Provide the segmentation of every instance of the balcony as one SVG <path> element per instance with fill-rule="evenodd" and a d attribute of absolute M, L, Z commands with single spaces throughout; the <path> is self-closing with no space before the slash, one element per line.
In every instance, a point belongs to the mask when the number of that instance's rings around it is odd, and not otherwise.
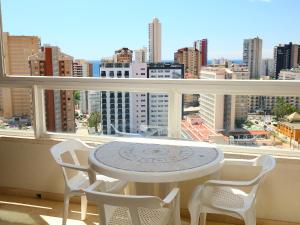
<path fill-rule="evenodd" d="M 61 200 L 63 199 L 64 183 L 61 171 L 50 156 L 49 148 L 58 141 L 50 140 L 37 140 L 30 138 L 24 138 L 0 137 L 0 152 L 1 156 L 0 161 L 1 174 L 0 189 L 1 194 L 0 197 L 1 210 L 7 210 L 13 213 L 19 212 L 21 216 L 26 216 L 36 221 L 41 221 L 46 220 L 44 224 L 57 224 L 50 221 L 56 221 L 61 217 L 62 213 L 61 209 L 63 204 Z M 299 159 L 292 157 L 277 157 L 277 167 L 264 181 L 258 195 L 257 204 L 257 210 L 258 224 L 288 224 L 279 221 L 287 221 L 291 224 L 296 224 L 300 221 L 298 200 L 300 196 L 299 190 L 300 186 L 299 179 L 300 166 Z M 186 182 L 180 183 L 181 195 L 181 214 L 183 219 L 188 221 L 188 213 L 186 207 L 189 195 L 195 186 L 207 178 L 197 180 L 193 180 Z M 249 169 L 243 169 L 243 174 L 234 166 L 222 168 L 222 179 L 243 179 L 250 178 L 256 171 Z M 241 222 L 228 217 L 211 215 L 209 221 L 217 222 L 221 221 L 236 224 L 242 224 Z M 79 211 L 79 204 L 74 204 L 71 206 L 70 219 L 79 220 L 80 216 Z M 90 205 L 87 221 L 78 224 L 88 224 L 89 221 L 95 222 L 98 217 L 92 216 L 96 209 Z M 255 154 L 249 154 L 226 153 L 225 157 L 247 158 L 251 157 Z M 51 200 L 58 200 L 61 202 L 54 202 Z"/>
<path fill-rule="evenodd" d="M 9 211 L 25 213 L 30 218 L 50 224 L 50 220 L 56 221 L 61 215 L 62 202 L 53 202 L 48 200 L 62 200 L 64 188 L 64 181 L 60 170 L 51 157 L 49 149 L 52 145 L 65 138 L 78 137 L 92 144 L 101 144 L 115 139 L 118 137 L 98 136 L 84 136 L 47 132 L 45 123 L 44 94 L 45 89 L 114 91 L 135 92 L 167 93 L 169 97 L 168 114 L 168 137 L 173 138 L 179 138 L 181 126 L 181 114 L 182 94 L 202 92 L 214 94 L 285 95 L 295 96 L 299 95 L 300 82 L 296 81 L 261 81 L 191 80 L 170 80 L 146 79 L 110 79 L 100 80 L 96 78 L 60 78 L 36 77 L 22 77 L 22 79 L 14 76 L 1 78 L 0 87 L 16 87 L 33 89 L 33 106 L 34 126 L 32 135 L 25 135 L 21 132 L 2 132 L 0 138 L 0 201 Z M 217 144 L 217 146 L 225 152 L 225 157 L 236 158 L 250 158 L 263 153 L 273 154 L 277 159 L 276 169 L 264 180 L 257 199 L 257 212 L 258 224 L 300 224 L 300 207 L 299 203 L 300 195 L 300 184 L 299 180 L 300 168 L 300 152 L 295 149 L 290 151 L 265 148 L 248 147 Z M 188 221 L 187 202 L 194 187 L 209 177 L 189 181 L 178 184 L 181 190 L 181 214 L 183 219 Z M 238 169 L 234 167 L 224 167 L 221 173 L 222 179 L 248 179 L 257 171 L 249 168 Z M 214 222 L 226 222 L 236 224 L 242 224 L 241 222 L 227 217 L 212 215 L 208 219 Z M 79 219 L 79 206 L 74 203 L 70 219 Z M 87 221 L 81 223 L 95 222 L 96 218 L 90 214 Z M 89 213 L 94 213 L 94 208 L 91 206 Z M 39 208 L 25 205 L 41 206 L 46 208 Z M 26 211 L 26 207 L 31 209 Z M 19 205 L 14 203 L 23 203 Z"/>

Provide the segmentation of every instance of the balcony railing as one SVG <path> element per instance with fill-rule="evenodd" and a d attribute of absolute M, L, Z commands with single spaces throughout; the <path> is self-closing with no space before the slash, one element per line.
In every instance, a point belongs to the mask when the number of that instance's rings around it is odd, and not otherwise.
<path fill-rule="evenodd" d="M 300 93 L 300 81 L 274 80 L 200 80 L 178 79 L 147 79 L 135 78 L 123 79 L 119 78 L 115 79 L 90 78 L 62 77 L 7 76 L 5 77 L 0 77 L 0 88 L 28 88 L 32 90 L 33 96 L 32 101 L 34 132 L 35 138 L 43 138 L 69 136 L 74 136 L 74 134 L 59 134 L 46 131 L 44 101 L 44 90 L 91 90 L 108 91 L 131 92 L 165 93 L 169 96 L 168 103 L 168 136 L 171 138 L 179 138 L 181 131 L 182 105 L 182 94 L 191 94 L 198 93 L 228 95 L 242 95 L 287 96 L 298 96 Z M 99 138 L 104 140 L 108 138 L 100 136 Z M 84 139 L 88 137 L 81 137 Z"/>

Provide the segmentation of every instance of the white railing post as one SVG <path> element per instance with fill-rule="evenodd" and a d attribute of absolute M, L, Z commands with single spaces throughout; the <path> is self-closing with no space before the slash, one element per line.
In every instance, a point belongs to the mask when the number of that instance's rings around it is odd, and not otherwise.
<path fill-rule="evenodd" d="M 32 100 L 33 114 L 33 126 L 35 138 L 39 138 L 46 132 L 45 123 L 44 96 L 44 92 L 42 88 L 41 88 L 37 85 L 33 85 L 32 92 L 33 92 L 32 96 L 33 102 Z"/>
<path fill-rule="evenodd" d="M 177 91 L 170 91 L 172 92 L 168 92 L 169 99 L 168 112 L 168 136 L 171 138 L 180 138 L 181 134 L 181 126 L 182 106 L 182 96 L 181 92 Z"/>

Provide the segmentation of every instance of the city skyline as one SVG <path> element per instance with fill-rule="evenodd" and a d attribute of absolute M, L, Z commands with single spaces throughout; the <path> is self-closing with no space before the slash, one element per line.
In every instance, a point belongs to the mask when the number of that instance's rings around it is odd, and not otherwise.
<path fill-rule="evenodd" d="M 273 58 L 273 47 L 279 44 L 288 42 L 299 43 L 300 38 L 299 33 L 290 21 L 297 21 L 297 9 L 300 3 L 289 0 L 285 1 L 279 0 L 266 1 L 258 0 L 244 0 L 223 2 L 218 1 L 200 2 L 192 1 L 172 3 L 152 1 L 151 3 L 147 2 L 134 1 L 130 3 L 118 2 L 118 7 L 113 7 L 111 2 L 100 3 L 93 1 L 88 4 L 71 4 L 67 1 L 63 2 L 54 1 L 41 3 L 35 0 L 23 2 L 18 2 L 2 0 L 4 30 L 13 35 L 36 35 L 42 38 L 42 43 L 60 46 L 63 51 L 77 58 L 84 58 L 90 60 L 96 60 L 108 56 L 116 49 L 127 47 L 134 50 L 148 45 L 148 32 L 147 25 L 155 16 L 162 22 L 162 60 L 172 59 L 175 50 L 184 46 L 188 48 L 195 39 L 207 38 L 209 42 L 208 59 L 223 57 L 231 59 L 242 59 L 243 40 L 258 36 L 264 40 L 262 58 Z M 46 8 L 49 12 L 56 10 L 55 17 L 45 18 L 44 10 L 36 10 L 36 8 Z M 118 16 L 112 16 L 126 12 L 122 20 L 117 20 Z M 188 9 L 183 17 L 182 11 L 184 7 Z M 285 26 L 285 31 L 281 32 L 279 28 Z M 282 10 L 283 5 L 288 10 Z M 247 14 L 245 14 L 244 8 L 247 8 Z M 35 17 L 42 18 L 34 21 Z M 156 3 L 161 7 L 155 7 Z M 16 20 L 11 18 L 23 18 Z"/>

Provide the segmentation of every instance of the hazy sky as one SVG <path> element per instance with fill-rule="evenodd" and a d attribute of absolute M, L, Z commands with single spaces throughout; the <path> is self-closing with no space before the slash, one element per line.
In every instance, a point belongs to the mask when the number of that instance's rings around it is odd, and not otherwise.
<path fill-rule="evenodd" d="M 300 44 L 300 31 L 299 27 L 300 17 L 299 11 L 300 7 L 300 0 L 150 0 L 53 0 L 2 0 L 2 9 L 4 30 L 16 35 L 36 35 L 41 37 L 42 44 L 46 43 L 60 46 L 62 51 L 77 58 L 94 59 L 111 56 L 116 49 L 123 47 L 128 47 L 132 49 L 140 48 L 148 45 L 148 24 L 155 16 L 162 22 L 162 59 L 173 59 L 174 52 L 180 47 L 192 46 L 193 41 L 197 39 L 208 38 L 208 58 L 223 57 L 233 59 L 242 59 L 242 49 L 243 39 L 258 36 L 263 39 L 263 58 L 272 57 L 274 46 L 280 43 L 286 43 L 290 41 Z"/>

